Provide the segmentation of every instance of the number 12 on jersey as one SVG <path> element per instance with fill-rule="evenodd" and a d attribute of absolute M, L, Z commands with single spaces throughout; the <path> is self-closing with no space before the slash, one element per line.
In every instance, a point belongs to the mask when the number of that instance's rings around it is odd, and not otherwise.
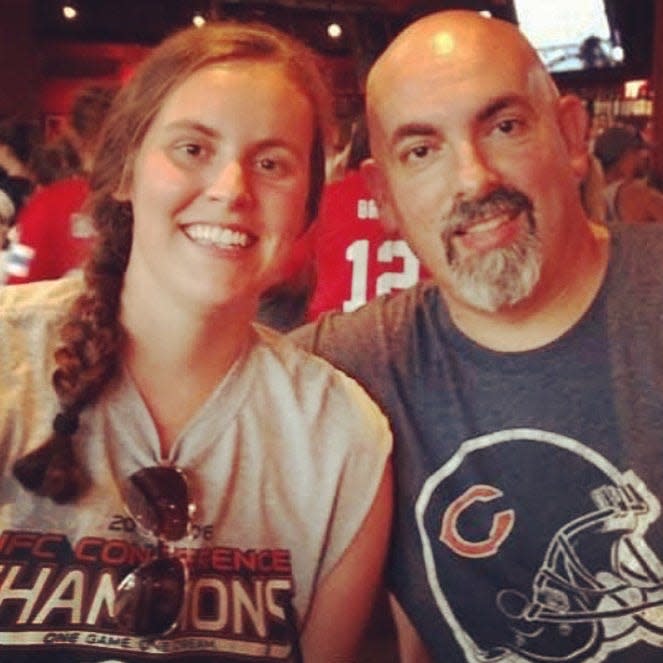
<path fill-rule="evenodd" d="M 352 273 L 350 287 L 350 298 L 343 302 L 343 312 L 350 312 L 364 305 L 373 295 L 372 289 L 375 296 L 386 294 L 394 290 L 407 288 L 413 285 L 419 280 L 420 272 L 420 262 L 403 239 L 383 240 L 379 245 L 371 244 L 368 239 L 357 239 L 347 247 L 345 254 L 346 259 L 351 265 Z M 382 271 L 380 265 L 392 263 L 400 258 L 400 271 Z M 376 260 L 379 264 L 370 269 L 371 259 Z M 375 251 L 375 257 L 371 256 L 371 250 Z"/>

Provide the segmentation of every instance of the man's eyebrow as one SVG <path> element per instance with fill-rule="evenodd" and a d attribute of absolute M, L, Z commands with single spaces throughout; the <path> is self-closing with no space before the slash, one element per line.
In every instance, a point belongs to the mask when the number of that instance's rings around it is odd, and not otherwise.
<path fill-rule="evenodd" d="M 528 105 L 522 96 L 514 94 L 500 97 L 488 103 L 477 115 L 477 120 L 481 122 L 486 121 L 506 108 L 514 106 L 527 107 Z"/>
<path fill-rule="evenodd" d="M 486 121 L 504 109 L 512 106 L 529 107 L 527 100 L 521 95 L 515 94 L 503 95 L 488 102 L 486 106 L 480 110 L 476 117 L 479 122 Z M 428 123 L 418 122 L 412 122 L 401 125 L 396 129 L 390 142 L 392 146 L 398 144 L 401 140 L 412 137 L 420 137 L 433 136 L 439 133 L 437 129 L 432 125 Z"/>
<path fill-rule="evenodd" d="M 422 123 L 412 122 L 399 126 L 394 133 L 391 142 L 393 146 L 405 138 L 416 136 L 430 136 L 438 133 L 434 127 L 426 123 Z"/>

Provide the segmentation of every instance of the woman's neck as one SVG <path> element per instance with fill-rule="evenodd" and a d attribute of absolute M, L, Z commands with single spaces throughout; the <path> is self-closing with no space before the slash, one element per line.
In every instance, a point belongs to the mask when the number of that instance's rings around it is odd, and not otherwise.
<path fill-rule="evenodd" d="M 206 400 L 245 349 L 250 338 L 252 316 L 245 306 L 240 310 L 219 310 L 200 317 L 173 307 L 165 307 L 162 302 L 158 306 L 123 296 L 121 313 L 123 325 L 128 333 L 124 361 L 153 418 L 160 437 L 162 456 L 167 457 L 173 441 Z"/>

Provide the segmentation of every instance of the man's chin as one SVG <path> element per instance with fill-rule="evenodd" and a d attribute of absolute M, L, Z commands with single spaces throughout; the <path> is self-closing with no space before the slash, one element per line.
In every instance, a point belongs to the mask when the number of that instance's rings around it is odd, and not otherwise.
<path fill-rule="evenodd" d="M 541 271 L 541 256 L 532 245 L 524 257 L 510 250 L 500 250 L 491 252 L 467 265 L 455 270 L 452 287 L 457 298 L 473 308 L 486 313 L 494 313 L 515 307 L 529 298 L 533 292 L 539 280 Z"/>

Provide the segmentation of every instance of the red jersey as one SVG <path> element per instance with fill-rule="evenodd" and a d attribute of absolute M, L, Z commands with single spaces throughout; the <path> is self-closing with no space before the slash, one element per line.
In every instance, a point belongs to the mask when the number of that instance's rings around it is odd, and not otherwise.
<path fill-rule="evenodd" d="M 410 287 L 424 275 L 417 258 L 403 239 L 390 237 L 384 230 L 379 219 L 377 207 L 359 171 L 349 171 L 342 180 L 329 183 L 324 190 L 317 223 L 315 243 L 317 285 L 309 307 L 309 320 L 314 320 L 326 310 L 351 311 L 357 309 L 375 296 Z"/>
<path fill-rule="evenodd" d="M 87 180 L 78 176 L 57 181 L 35 191 L 20 211 L 17 221 L 20 244 L 34 249 L 34 254 L 27 266 L 27 275 L 23 277 L 13 276 L 9 278 L 9 283 L 22 283 L 61 277 L 70 271 L 79 268 L 89 253 L 94 233 L 91 219 L 80 211 L 89 191 Z"/>

